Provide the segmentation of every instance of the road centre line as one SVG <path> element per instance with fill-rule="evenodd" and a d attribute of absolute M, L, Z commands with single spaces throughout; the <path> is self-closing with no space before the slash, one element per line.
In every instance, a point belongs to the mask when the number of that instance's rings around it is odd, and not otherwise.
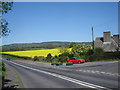
<path fill-rule="evenodd" d="M 8 61 L 16 65 L 29 69 L 40 72 L 46 74 L 59 78 L 65 80 L 72 82 L 76 84 L 82 85 L 90 88 L 101 89 L 105 89 L 110 90 L 110 89 L 105 87 L 93 84 L 82 81 L 72 78 L 58 74 L 52 73 L 45 71 L 33 68 L 22 65 L 11 61 Z"/>
<path fill-rule="evenodd" d="M 105 75 L 116 76 L 120 77 L 120 75 L 116 73 L 104 72 L 100 71 L 88 70 L 77 70 L 75 71 L 85 72 L 92 73 L 101 74 Z"/>

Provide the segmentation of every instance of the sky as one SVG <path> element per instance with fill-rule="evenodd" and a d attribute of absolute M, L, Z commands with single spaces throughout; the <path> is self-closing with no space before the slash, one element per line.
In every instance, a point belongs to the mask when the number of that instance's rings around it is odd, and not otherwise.
<path fill-rule="evenodd" d="M 103 32 L 107 31 L 111 31 L 111 35 L 118 34 L 118 3 L 116 2 L 14 2 L 13 6 L 11 11 L 10 11 L 6 14 L 4 14 L 3 18 L 4 18 L 8 21 L 9 25 L 8 26 L 11 31 L 10 34 L 2 39 L 2 45 L 4 45 L 16 43 L 37 43 L 51 41 L 58 41 L 77 42 L 91 42 L 92 40 L 92 31 L 91 29 L 93 25 L 94 31 L 94 39 L 97 37 L 101 37 L 103 36 Z"/>

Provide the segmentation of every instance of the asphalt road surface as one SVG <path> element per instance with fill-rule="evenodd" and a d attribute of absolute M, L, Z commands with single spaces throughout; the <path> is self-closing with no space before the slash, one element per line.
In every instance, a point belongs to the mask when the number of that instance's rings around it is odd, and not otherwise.
<path fill-rule="evenodd" d="M 14 69 L 17 73 L 18 74 L 20 79 L 21 79 L 22 83 L 24 86 L 24 88 L 87 88 L 104 89 L 108 89 L 117 88 L 119 87 L 118 82 L 118 80 L 120 76 L 118 73 L 118 61 L 110 62 L 100 62 L 90 63 L 78 64 L 71 66 L 51 66 L 48 62 L 47 64 L 38 62 L 28 61 L 18 61 L 10 60 L 12 61 L 3 60 L 8 67 L 9 65 L 9 68 L 14 68 Z"/>

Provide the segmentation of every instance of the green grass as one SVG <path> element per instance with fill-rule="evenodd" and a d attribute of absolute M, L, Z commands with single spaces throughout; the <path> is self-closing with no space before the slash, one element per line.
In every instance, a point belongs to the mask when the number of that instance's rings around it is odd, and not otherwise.
<path fill-rule="evenodd" d="M 0 62 L 0 78 L 2 78 L 2 87 L 4 85 L 4 81 L 6 72 L 4 71 L 6 71 L 5 66 L 5 65 L 1 60 Z"/>
<path fill-rule="evenodd" d="M 2 75 L 2 61 L 0 61 L 0 78 Z"/>
<path fill-rule="evenodd" d="M 13 60 L 32 60 L 26 57 L 22 57 L 13 55 L 5 54 L 0 54 L 0 57 L 5 58 L 9 58 Z"/>

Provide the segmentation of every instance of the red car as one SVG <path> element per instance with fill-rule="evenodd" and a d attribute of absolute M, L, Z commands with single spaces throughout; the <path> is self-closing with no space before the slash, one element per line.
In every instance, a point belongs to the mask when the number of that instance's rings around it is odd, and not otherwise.
<path fill-rule="evenodd" d="M 84 59 L 80 59 L 75 57 L 71 57 L 73 58 L 67 59 L 67 62 L 78 63 L 84 63 L 86 61 Z"/>

